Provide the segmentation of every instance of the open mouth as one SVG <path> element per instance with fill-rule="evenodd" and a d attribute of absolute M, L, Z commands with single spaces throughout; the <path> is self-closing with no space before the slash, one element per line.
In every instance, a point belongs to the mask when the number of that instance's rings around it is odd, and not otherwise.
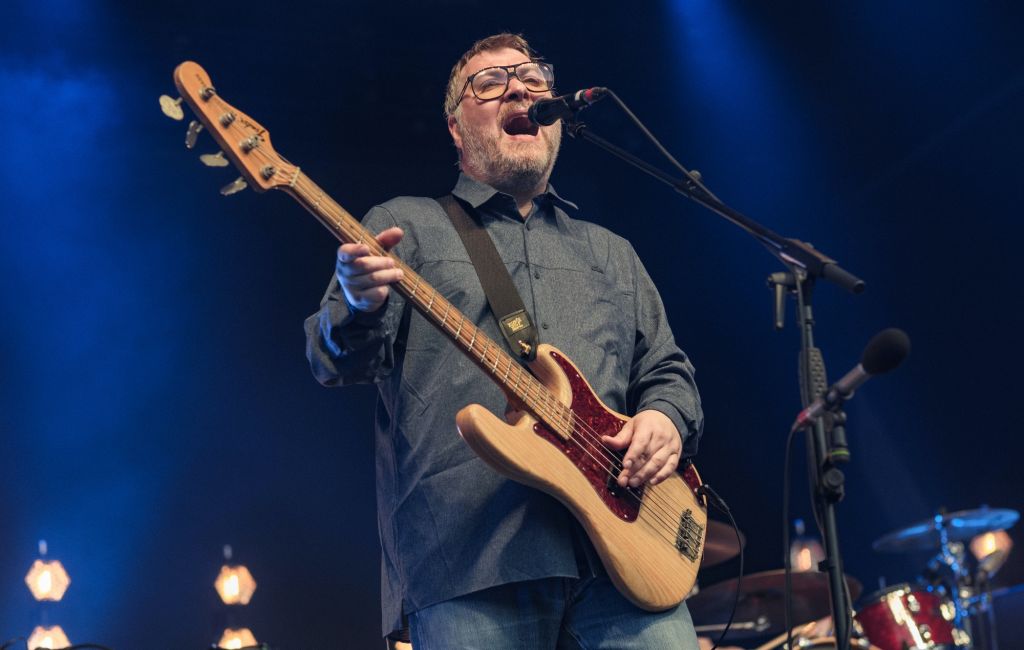
<path fill-rule="evenodd" d="M 511 136 L 526 136 L 533 137 L 538 135 L 540 129 L 537 125 L 530 121 L 526 113 L 515 113 L 507 117 L 503 123 L 502 127 L 505 133 Z"/>

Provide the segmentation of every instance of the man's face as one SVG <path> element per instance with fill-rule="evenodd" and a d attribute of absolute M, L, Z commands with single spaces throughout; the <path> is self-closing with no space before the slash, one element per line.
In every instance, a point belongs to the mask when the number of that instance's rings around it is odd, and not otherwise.
<path fill-rule="evenodd" d="M 461 151 L 461 167 L 469 175 L 513 195 L 543 189 L 557 156 L 561 138 L 561 127 L 559 123 L 545 127 L 539 127 L 531 123 L 527 116 L 528 108 L 535 100 L 550 96 L 550 91 L 535 93 L 528 90 L 518 78 L 512 77 L 506 92 L 502 97 L 488 101 L 477 100 L 470 88 L 466 88 L 459 107 L 449 121 L 449 129 L 456 145 Z M 507 48 L 479 53 L 470 59 L 460 75 L 460 85 L 464 85 L 467 78 L 479 70 L 492 66 L 517 64 L 529 60 L 528 56 L 516 50 Z"/>

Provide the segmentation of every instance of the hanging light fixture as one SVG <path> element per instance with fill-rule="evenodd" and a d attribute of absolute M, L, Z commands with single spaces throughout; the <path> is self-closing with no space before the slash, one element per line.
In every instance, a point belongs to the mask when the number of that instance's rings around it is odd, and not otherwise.
<path fill-rule="evenodd" d="M 220 572 L 215 581 L 214 586 L 223 602 L 228 605 L 248 605 L 255 591 L 257 585 L 249 570 L 243 565 L 224 564 L 221 568 Z M 230 562 L 233 552 L 230 545 L 224 545 L 224 559 Z"/>
<path fill-rule="evenodd" d="M 60 626 L 44 627 L 38 626 L 33 631 L 26 644 L 28 650 L 36 650 L 40 648 L 51 650 L 61 649 L 70 647 L 71 643 L 66 635 Z"/>
<path fill-rule="evenodd" d="M 214 583 L 214 587 L 224 604 L 230 606 L 247 606 L 256 590 L 256 583 L 248 568 L 243 565 L 231 563 L 233 552 L 231 545 L 224 545 L 223 554 L 225 561 Z M 217 644 L 218 648 L 234 650 L 247 647 L 256 646 L 257 642 L 252 632 L 247 628 L 238 628 L 228 627 L 224 631 L 220 640 Z"/>
<path fill-rule="evenodd" d="M 44 561 L 43 559 L 36 559 L 25 577 L 25 581 L 34 598 L 39 601 L 61 601 L 70 583 L 70 577 L 59 560 Z M 39 545 L 40 556 L 45 557 L 47 552 L 47 544 L 45 540 L 40 540 Z"/>
<path fill-rule="evenodd" d="M 218 647 L 231 650 L 238 650 L 246 647 L 257 646 L 257 641 L 252 632 L 247 628 L 242 628 L 238 629 L 228 628 L 224 632 L 218 643 Z"/>

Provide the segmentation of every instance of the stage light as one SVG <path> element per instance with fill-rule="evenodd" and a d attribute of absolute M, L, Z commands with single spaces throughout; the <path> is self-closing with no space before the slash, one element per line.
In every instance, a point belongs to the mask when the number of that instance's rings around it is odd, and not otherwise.
<path fill-rule="evenodd" d="M 41 559 L 36 559 L 25 577 L 25 581 L 34 598 L 39 601 L 60 601 L 64 595 L 70 583 L 70 577 L 59 560 L 45 561 Z M 48 547 L 45 540 L 39 540 L 39 552 L 42 557 L 46 556 Z"/>
<path fill-rule="evenodd" d="M 60 601 L 70 584 L 70 578 L 61 563 L 56 560 L 47 562 L 37 559 L 34 563 L 25 577 L 25 582 L 36 600 Z"/>
<path fill-rule="evenodd" d="M 62 649 L 71 646 L 71 643 L 60 626 L 44 627 L 38 626 L 33 631 L 26 644 L 28 650 L 36 650 L 39 648 L 45 648 L 51 650 Z"/>
<path fill-rule="evenodd" d="M 218 644 L 219 648 L 234 650 L 257 645 L 257 641 L 251 631 L 247 628 L 233 629 L 228 627 L 224 632 Z"/>
<path fill-rule="evenodd" d="M 223 603 L 230 605 L 247 605 L 250 601 L 256 588 L 256 583 L 248 569 L 243 565 L 223 565 L 214 585 Z"/>
<path fill-rule="evenodd" d="M 979 563 L 979 568 L 990 576 L 994 575 L 1005 563 L 1013 546 L 1012 540 L 1005 530 L 997 530 L 973 537 L 969 545 L 970 550 Z"/>
<path fill-rule="evenodd" d="M 798 572 L 816 571 L 819 563 L 826 558 L 822 544 L 812 537 L 805 537 L 805 524 L 800 518 L 794 521 L 796 536 L 790 544 L 790 565 L 793 571 Z"/>
<path fill-rule="evenodd" d="M 215 581 L 214 586 L 223 602 L 228 605 L 248 605 L 256 589 L 256 582 L 245 565 L 234 565 L 226 564 L 221 567 L 220 573 Z M 226 561 L 232 560 L 233 551 L 231 545 L 224 545 L 223 554 Z"/>

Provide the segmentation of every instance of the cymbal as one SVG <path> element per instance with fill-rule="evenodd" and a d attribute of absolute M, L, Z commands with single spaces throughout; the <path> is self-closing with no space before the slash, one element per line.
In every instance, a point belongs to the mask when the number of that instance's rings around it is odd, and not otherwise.
<path fill-rule="evenodd" d="M 738 556 L 741 550 L 745 545 L 745 538 L 741 531 L 738 542 L 737 537 L 731 525 L 719 521 L 707 520 L 707 530 L 704 548 L 704 555 L 700 567 L 701 569 L 716 565 Z"/>
<path fill-rule="evenodd" d="M 778 634 L 785 631 L 785 570 L 774 570 L 744 576 L 742 582 L 742 593 L 736 608 L 735 623 L 760 622 L 756 629 L 731 629 L 727 638 L 737 639 Z M 792 572 L 793 625 L 800 625 L 830 615 L 830 592 L 827 574 L 818 572 Z M 725 623 L 732 609 L 738 580 L 732 579 L 702 589 L 685 601 L 697 626 Z M 863 589 L 859 581 L 847 574 L 845 578 L 853 602 Z"/>
<path fill-rule="evenodd" d="M 976 509 L 936 515 L 932 518 L 889 533 L 876 540 L 873 544 L 874 550 L 881 552 L 903 552 L 919 550 L 933 550 L 941 547 L 943 533 L 949 541 L 965 541 L 977 535 L 996 530 L 1005 529 L 1014 525 L 1019 518 L 1019 512 L 1009 509 L 992 509 L 984 507 Z"/>

